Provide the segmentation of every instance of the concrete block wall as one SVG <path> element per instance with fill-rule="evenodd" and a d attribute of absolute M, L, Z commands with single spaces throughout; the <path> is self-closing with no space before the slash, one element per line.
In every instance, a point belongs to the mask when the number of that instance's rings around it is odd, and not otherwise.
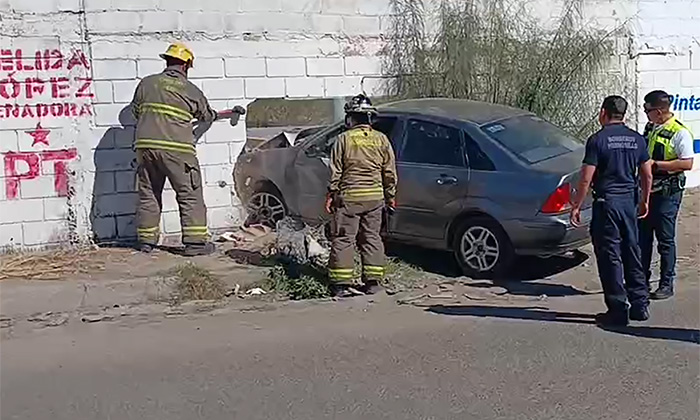
<path fill-rule="evenodd" d="M 31 247 L 71 242 L 86 242 L 94 238 L 105 241 L 129 239 L 135 235 L 135 164 L 133 151 L 134 123 L 127 108 L 139 79 L 162 70 L 163 64 L 158 56 L 171 40 L 182 39 L 194 50 L 196 58 L 190 79 L 205 92 L 214 108 L 221 109 L 248 104 L 259 97 L 320 98 L 357 94 L 363 77 L 380 75 L 382 39 L 389 8 L 389 0 L 62 0 L 42 1 L 4 0 L 0 2 L 0 153 L 4 169 L 0 174 L 0 247 Z M 226 122 L 215 122 L 198 141 L 197 150 L 201 162 L 210 229 L 220 229 L 239 224 L 242 214 L 233 186 L 232 167 L 245 142 L 245 121 L 233 128 Z M 165 190 L 162 229 L 167 234 L 179 233 L 179 219 L 173 189 Z"/>
<path fill-rule="evenodd" d="M 643 0 L 638 2 L 638 17 L 636 21 L 635 42 L 635 51 L 638 76 L 637 80 L 638 102 L 643 103 L 643 96 L 651 90 L 662 89 L 674 96 L 673 112 L 689 127 L 695 136 L 695 150 L 694 169 L 688 175 L 688 187 L 700 187 L 700 2 L 693 0 L 669 0 L 663 1 Z M 643 130 L 646 117 L 640 109 L 639 120 L 639 129 Z"/>

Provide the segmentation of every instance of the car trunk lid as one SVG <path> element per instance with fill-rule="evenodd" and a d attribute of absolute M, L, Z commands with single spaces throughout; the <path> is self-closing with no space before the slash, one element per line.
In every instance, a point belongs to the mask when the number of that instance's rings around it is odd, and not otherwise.
<path fill-rule="evenodd" d="M 571 201 L 574 200 L 580 180 L 580 170 L 585 150 L 584 148 L 580 148 L 573 151 L 541 161 L 531 165 L 531 169 L 550 175 L 553 182 L 551 186 L 552 191 L 543 205 L 542 212 L 550 204 L 547 200 L 556 200 L 565 196 L 568 194 Z M 582 208 L 589 208 L 592 204 L 592 199 L 590 193 L 585 199 Z M 560 214 L 570 210 L 570 206 L 565 206 L 561 208 Z M 567 188 L 569 188 L 568 192 L 563 191 Z M 559 197 L 554 196 L 555 194 Z"/>

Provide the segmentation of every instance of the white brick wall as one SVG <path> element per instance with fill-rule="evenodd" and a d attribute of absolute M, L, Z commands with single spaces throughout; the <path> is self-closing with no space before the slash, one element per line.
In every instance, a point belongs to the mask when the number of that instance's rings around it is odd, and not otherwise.
<path fill-rule="evenodd" d="M 302 58 L 273 58 L 271 59 L 267 59 L 267 76 L 272 77 L 281 77 L 302 76 L 306 76 L 306 61 Z"/>
<path fill-rule="evenodd" d="M 157 57 L 172 39 L 184 38 L 197 55 L 191 77 L 217 108 L 228 108 L 260 98 L 338 97 L 356 94 L 362 89 L 371 94 L 378 93 L 382 83 L 382 56 L 389 25 L 389 0 L 58 0 L 46 1 L 0 0 L 0 51 L 21 49 L 26 57 L 45 50 L 67 57 L 58 69 L 16 72 L 15 77 L 68 78 L 68 88 L 58 90 L 66 98 L 53 99 L 50 82 L 35 98 L 0 99 L 0 112 L 5 104 L 31 105 L 48 115 L 22 118 L 0 118 L 0 157 L 10 159 L 21 151 L 31 164 L 18 158 L 13 169 L 23 178 L 17 186 L 0 173 L 0 246 L 29 246 L 60 242 L 71 235 L 65 219 L 70 210 L 79 217 L 77 231 L 86 238 L 90 229 L 103 240 L 127 239 L 135 235 L 134 153 L 131 149 L 134 137 L 134 123 L 125 108 L 131 100 L 135 86 L 143 77 L 163 71 L 164 63 Z M 590 25 L 608 28 L 627 22 L 633 33 L 631 43 L 623 39 L 620 45 L 632 44 L 636 59 L 638 97 L 657 87 L 686 98 L 700 98 L 700 44 L 700 3 L 696 0 L 641 1 L 599 0 L 586 3 L 584 14 Z M 240 221 L 240 204 L 233 195 L 232 168 L 245 140 L 245 122 L 234 128 L 226 122 L 215 122 L 196 147 L 201 161 L 210 228 L 225 228 Z M 163 231 L 176 234 L 180 229 L 174 192 L 169 188 L 164 195 Z M 532 8 L 548 25 L 561 9 L 561 1 L 539 1 Z M 700 138 L 700 109 L 677 111 Z M 90 60 L 67 71 L 66 63 L 73 49 L 82 50 Z M 68 183 L 77 190 L 74 198 L 63 197 L 58 169 L 68 174 Z M 94 79 L 79 98 L 77 78 Z M 51 130 L 41 142 L 27 132 L 39 129 Z M 77 31 L 84 15 L 87 31 Z M 613 70 L 618 71 L 627 64 L 620 59 Z M 9 75 L 0 64 L 0 81 Z"/>
<path fill-rule="evenodd" d="M 697 43 L 700 25 L 700 3 L 693 0 L 669 0 L 664 2 L 644 1 L 638 2 L 639 11 L 638 30 L 636 44 L 640 46 L 640 55 L 637 60 L 640 84 L 639 94 L 641 98 L 651 90 L 662 89 L 673 95 L 679 95 L 679 102 L 683 100 L 689 102 L 700 97 L 700 47 Z M 674 108 L 675 113 L 689 126 L 696 139 L 696 151 L 700 140 L 700 108 L 694 105 L 685 109 Z M 688 176 L 688 186 L 700 186 L 700 154 L 696 154 L 694 169 Z M 646 119 L 642 112 L 640 116 L 639 127 L 641 130 Z"/>
<path fill-rule="evenodd" d="M 344 60 L 341 58 L 309 58 L 306 60 L 307 66 L 307 72 L 309 76 L 340 76 L 344 74 Z"/>
<path fill-rule="evenodd" d="M 319 78 L 295 77 L 293 78 L 287 78 L 285 82 L 286 86 L 286 96 L 292 98 L 314 97 L 319 98 L 324 96 L 324 80 Z"/>
<path fill-rule="evenodd" d="M 263 77 L 267 75 L 266 64 L 266 60 L 263 58 L 231 58 L 225 60 L 225 65 L 226 77 L 232 78 L 249 77 Z"/>

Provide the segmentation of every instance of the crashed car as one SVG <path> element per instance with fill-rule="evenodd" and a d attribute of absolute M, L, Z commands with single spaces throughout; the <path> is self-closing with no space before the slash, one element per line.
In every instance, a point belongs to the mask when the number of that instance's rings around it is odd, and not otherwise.
<path fill-rule="evenodd" d="M 373 126 L 388 136 L 396 152 L 398 176 L 397 210 L 389 219 L 386 228 L 387 240 L 452 251 L 466 275 L 477 278 L 490 278 L 508 268 L 516 255 L 549 257 L 578 249 L 589 242 L 588 228 L 591 212 L 590 200 L 585 203 L 582 214 L 583 226 L 573 227 L 569 220 L 569 212 L 584 151 L 584 145 L 559 128 L 529 112 L 504 106 L 464 100 L 440 99 L 421 99 L 396 102 L 379 107 Z M 332 145 L 345 128 L 341 122 L 330 126 L 310 129 L 296 136 L 281 135 L 240 156 L 234 170 L 237 193 L 247 208 L 250 222 L 273 225 L 288 215 L 295 216 L 312 225 L 324 224 L 330 218 L 323 210 L 329 175 L 329 156 Z"/>

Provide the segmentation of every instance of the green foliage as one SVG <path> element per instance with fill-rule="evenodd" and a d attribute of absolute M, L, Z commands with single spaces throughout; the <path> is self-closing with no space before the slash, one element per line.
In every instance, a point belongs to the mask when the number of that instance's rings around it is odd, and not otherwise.
<path fill-rule="evenodd" d="M 324 274 L 317 270 L 307 267 L 294 267 L 278 265 L 269 270 L 266 287 L 270 290 L 286 296 L 293 300 L 301 300 L 327 298 L 332 295 Z"/>
<path fill-rule="evenodd" d="M 561 17 L 552 29 L 547 29 L 527 13 L 525 0 L 442 0 L 437 11 L 427 11 L 423 0 L 393 0 L 394 12 L 388 47 L 387 72 L 393 77 L 388 80 L 388 93 L 395 98 L 445 97 L 478 100 L 522 108 L 542 116 L 579 137 L 588 134 L 597 124 L 596 118 L 603 96 L 613 93 L 612 80 L 604 74 L 614 56 L 615 31 L 606 33 L 587 28 L 581 21 L 580 0 L 566 0 Z"/>

